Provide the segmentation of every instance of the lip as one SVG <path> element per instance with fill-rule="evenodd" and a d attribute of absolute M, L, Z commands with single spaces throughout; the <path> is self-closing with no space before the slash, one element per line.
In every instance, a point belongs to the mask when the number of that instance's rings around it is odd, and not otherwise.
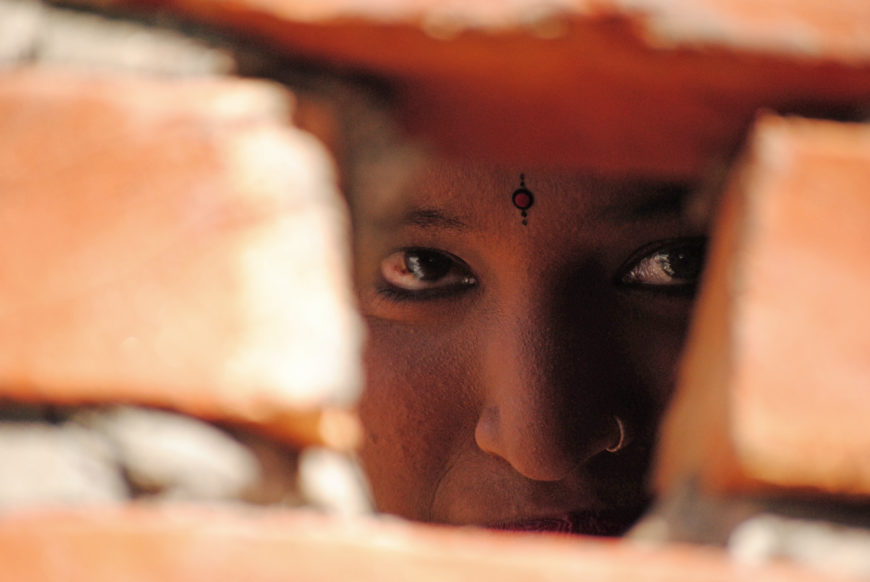
<path fill-rule="evenodd" d="M 554 533 L 610 537 L 614 537 L 622 535 L 635 523 L 642 513 L 640 509 L 617 511 L 612 510 L 602 511 L 573 511 L 555 515 L 496 522 L 489 524 L 487 528 L 504 531 Z"/>

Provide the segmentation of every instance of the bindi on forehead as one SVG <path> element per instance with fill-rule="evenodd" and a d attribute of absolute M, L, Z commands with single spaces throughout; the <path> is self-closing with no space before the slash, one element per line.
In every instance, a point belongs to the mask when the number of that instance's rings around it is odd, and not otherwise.
<path fill-rule="evenodd" d="M 522 223 L 524 226 L 528 224 L 527 218 L 528 214 L 527 211 L 534 203 L 534 196 L 530 190 L 525 186 L 525 174 L 520 174 L 520 187 L 512 193 L 512 203 L 521 211 Z"/>
<path fill-rule="evenodd" d="M 417 176 L 392 203 L 369 215 L 367 223 L 378 230 L 389 231 L 408 228 L 425 231 L 466 232 L 505 228 L 511 215 L 520 217 L 515 224 L 530 225 L 532 214 L 536 216 L 534 222 L 543 227 L 569 224 L 571 229 L 610 225 L 629 225 L 634 223 L 672 219 L 681 215 L 691 189 L 681 184 L 634 179 L 605 179 L 578 172 L 559 172 L 538 170 L 530 172 L 466 165 L 459 167 L 452 165 L 438 165 Z"/>

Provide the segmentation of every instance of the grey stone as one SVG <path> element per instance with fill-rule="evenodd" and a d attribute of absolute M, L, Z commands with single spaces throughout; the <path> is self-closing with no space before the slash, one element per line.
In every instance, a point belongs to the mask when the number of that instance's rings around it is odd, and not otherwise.
<path fill-rule="evenodd" d="M 241 498 L 246 490 L 256 486 L 260 478 L 260 470 L 256 457 L 228 434 L 204 421 L 173 413 L 134 407 L 118 407 L 102 411 L 84 411 L 74 417 L 74 421 L 99 432 L 114 446 L 119 462 L 124 467 L 129 481 L 140 491 L 171 499 L 219 501 Z"/>
<path fill-rule="evenodd" d="M 870 530 L 839 525 L 823 521 L 792 518 L 770 514 L 762 514 L 748 520 L 735 529 L 729 539 L 728 546 L 732 555 L 742 562 L 756 565 L 783 558 L 827 572 L 831 572 L 870 579 Z"/>
<path fill-rule="evenodd" d="M 301 453 L 299 467 L 299 488 L 306 501 L 317 507 L 338 515 L 355 515 L 373 512 L 373 507 L 365 477 L 360 467 L 350 456 L 326 449 L 316 448 L 309 448 Z"/>
<path fill-rule="evenodd" d="M 29 58 L 33 53 L 38 37 L 42 17 L 43 5 L 35 0 L 0 0 L 0 66 L 15 63 Z"/>
<path fill-rule="evenodd" d="M 0 65 L 12 65 L 24 62 L 118 71 L 169 74 L 179 76 L 232 74 L 238 66 L 232 49 L 215 41 L 196 38 L 169 27 L 160 27 L 149 23 L 52 5 L 34 0 L 0 0 Z"/>
<path fill-rule="evenodd" d="M 127 499 L 129 493 L 123 475 L 115 463 L 111 447 L 102 436 L 84 428 L 70 425 L 58 426 L 27 422 L 0 423 L 0 465 L 2 472 L 0 479 L 0 508 L 7 509 L 41 505 L 117 502 Z"/>

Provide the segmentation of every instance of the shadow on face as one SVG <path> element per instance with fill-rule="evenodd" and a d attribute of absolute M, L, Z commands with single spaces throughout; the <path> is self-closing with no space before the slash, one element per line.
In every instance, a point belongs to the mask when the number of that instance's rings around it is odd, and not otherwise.
<path fill-rule="evenodd" d="M 484 166 L 442 159 L 430 163 L 406 183 L 399 195 L 372 195 L 353 201 L 358 298 L 370 330 L 366 354 L 367 386 L 360 410 L 367 432 L 361 456 L 379 509 L 415 520 L 530 530 L 554 530 L 618 536 L 636 519 L 648 501 L 645 480 L 658 421 L 670 395 L 704 253 L 704 229 L 686 218 L 687 187 L 566 172 Z"/>

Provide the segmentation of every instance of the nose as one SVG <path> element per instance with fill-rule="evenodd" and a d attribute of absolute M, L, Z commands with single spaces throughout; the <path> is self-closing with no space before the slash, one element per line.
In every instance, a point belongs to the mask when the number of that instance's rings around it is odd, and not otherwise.
<path fill-rule="evenodd" d="M 606 396 L 608 377 L 607 365 L 594 341 L 578 343 L 576 334 L 559 333 L 558 318 L 539 308 L 531 308 L 511 317 L 499 318 L 489 331 L 483 348 L 480 375 L 483 397 L 475 431 L 476 445 L 486 453 L 502 458 L 524 477 L 539 481 L 558 481 L 564 479 L 590 458 L 615 447 L 624 434 L 609 409 Z M 594 330 L 587 330 L 586 336 L 595 336 Z"/>

